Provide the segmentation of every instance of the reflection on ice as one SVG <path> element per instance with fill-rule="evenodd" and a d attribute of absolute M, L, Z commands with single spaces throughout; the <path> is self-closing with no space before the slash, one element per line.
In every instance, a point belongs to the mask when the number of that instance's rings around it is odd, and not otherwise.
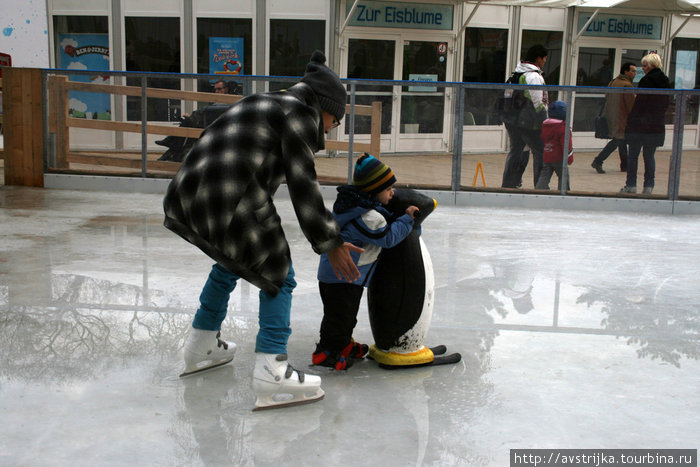
<path fill-rule="evenodd" d="M 42 462 L 65 464 L 80 458 L 93 463 L 231 464 L 242 465 L 288 464 L 307 458 L 324 465 L 355 462 L 358 451 L 351 440 L 361 440 L 363 456 L 375 465 L 502 465 L 508 462 L 508 449 L 544 446 L 616 447 L 696 445 L 700 347 L 699 291 L 700 222 L 699 218 L 576 212 L 439 207 L 423 227 L 423 238 L 432 257 L 436 276 L 435 309 L 426 345 L 444 344 L 463 355 L 459 365 L 387 371 L 370 361 L 359 362 L 348 372 L 322 372 L 325 399 L 316 404 L 267 413 L 251 413 L 254 397 L 250 384 L 257 319 L 257 289 L 243 284 L 234 293 L 223 333 L 240 346 L 233 364 L 181 381 L 182 345 L 212 260 L 161 227 L 160 196 L 17 189 L 0 189 L 0 367 L 0 462 L 15 464 Z M 294 295 L 290 360 L 305 370 L 317 338 L 322 311 L 315 277 L 318 260 L 295 223 L 291 202 L 278 200 L 299 283 Z M 372 341 L 365 303 L 354 336 L 361 342 Z"/>

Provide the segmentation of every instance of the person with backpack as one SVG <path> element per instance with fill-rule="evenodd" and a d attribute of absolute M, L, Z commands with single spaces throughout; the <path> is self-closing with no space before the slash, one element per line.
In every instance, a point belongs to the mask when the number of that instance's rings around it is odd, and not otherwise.
<path fill-rule="evenodd" d="M 529 88 L 524 90 L 518 89 L 505 91 L 502 118 L 508 132 L 510 140 L 510 150 L 506 158 L 502 182 L 502 188 L 516 188 L 520 186 L 523 173 L 527 164 L 528 154 L 524 149 L 527 144 L 533 155 L 533 173 L 534 177 L 533 186 L 537 184 L 542 169 L 543 145 L 540 135 L 542 123 L 547 117 L 547 107 L 548 103 L 547 92 Z M 519 64 L 507 82 L 524 85 L 544 85 L 545 81 L 542 75 L 542 68 L 547 61 L 548 50 L 542 45 L 537 44 L 529 48 L 524 61 Z"/>

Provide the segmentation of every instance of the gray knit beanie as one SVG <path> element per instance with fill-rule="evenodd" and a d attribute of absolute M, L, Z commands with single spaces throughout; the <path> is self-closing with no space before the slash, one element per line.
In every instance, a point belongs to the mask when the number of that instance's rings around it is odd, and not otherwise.
<path fill-rule="evenodd" d="M 347 99 L 347 91 L 337 75 L 325 65 L 326 58 L 322 51 L 317 50 L 312 53 L 310 61 L 307 65 L 305 74 L 301 81 L 307 84 L 313 89 L 319 100 L 322 109 L 332 115 L 339 121 L 344 117 Z"/>

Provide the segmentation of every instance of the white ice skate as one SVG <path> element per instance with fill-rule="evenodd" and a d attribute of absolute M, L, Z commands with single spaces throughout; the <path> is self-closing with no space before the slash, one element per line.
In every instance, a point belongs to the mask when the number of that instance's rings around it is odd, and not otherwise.
<path fill-rule="evenodd" d="M 186 376 L 227 364 L 233 360 L 236 349 L 236 344 L 232 342 L 228 342 L 220 339 L 221 332 L 217 331 L 208 331 L 195 328 L 191 329 L 184 348 L 185 371 L 179 377 Z"/>
<path fill-rule="evenodd" d="M 293 368 L 288 363 L 286 354 L 274 354 L 256 353 L 256 361 L 253 378 L 253 388 L 257 398 L 254 410 L 270 409 L 310 403 L 320 400 L 324 397 L 324 392 L 321 388 L 321 377 L 313 375 L 307 375 Z"/>

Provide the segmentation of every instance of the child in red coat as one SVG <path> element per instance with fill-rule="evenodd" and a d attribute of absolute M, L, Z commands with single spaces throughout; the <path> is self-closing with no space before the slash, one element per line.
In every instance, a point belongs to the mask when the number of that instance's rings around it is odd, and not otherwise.
<path fill-rule="evenodd" d="M 565 133 L 566 103 L 562 101 L 558 100 L 550 104 L 549 109 L 549 118 L 542 123 L 541 138 L 544 142 L 543 161 L 543 167 L 536 185 L 536 189 L 542 189 L 549 190 L 549 184 L 553 171 L 559 177 L 558 189 L 561 190 L 562 167 L 565 139 Z M 573 161 L 573 155 L 571 129 L 569 129 L 569 139 L 568 161 L 569 166 Z M 568 176 L 567 178 L 567 192 L 569 189 Z"/>

